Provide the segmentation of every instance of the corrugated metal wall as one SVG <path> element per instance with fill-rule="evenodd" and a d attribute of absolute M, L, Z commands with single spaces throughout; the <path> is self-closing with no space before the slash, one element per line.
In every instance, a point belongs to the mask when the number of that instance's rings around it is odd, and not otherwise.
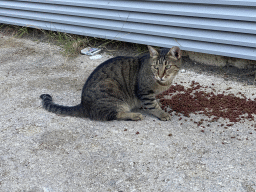
<path fill-rule="evenodd" d="M 0 0 L 0 23 L 4 23 L 16 25 L 27 26 L 70 33 L 137 43 L 166 47 L 178 46 L 185 50 L 213 54 L 240 58 L 256 60 L 256 1 L 254 0 L 185 0 L 167 0 L 127 1 L 121 0 L 117 1 L 95 0 L 7 0 Z"/>

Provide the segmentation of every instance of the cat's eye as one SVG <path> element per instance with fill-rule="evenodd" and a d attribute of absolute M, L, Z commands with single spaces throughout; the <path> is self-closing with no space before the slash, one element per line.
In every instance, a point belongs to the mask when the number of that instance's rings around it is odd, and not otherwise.
<path fill-rule="evenodd" d="M 164 68 L 168 69 L 171 68 L 171 65 L 168 65 Z"/>

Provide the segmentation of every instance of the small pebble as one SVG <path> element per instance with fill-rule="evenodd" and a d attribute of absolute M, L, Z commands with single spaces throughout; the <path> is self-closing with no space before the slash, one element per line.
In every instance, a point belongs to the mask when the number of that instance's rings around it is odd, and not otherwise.
<path fill-rule="evenodd" d="M 181 69 L 180 71 L 181 73 L 185 73 L 187 71 L 185 69 Z"/>

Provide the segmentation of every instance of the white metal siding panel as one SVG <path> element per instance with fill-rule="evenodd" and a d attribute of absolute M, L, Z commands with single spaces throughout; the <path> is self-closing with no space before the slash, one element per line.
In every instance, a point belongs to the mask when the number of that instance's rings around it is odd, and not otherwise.
<path fill-rule="evenodd" d="M 0 23 L 5 23 L 59 31 L 77 34 L 117 40 L 166 47 L 178 46 L 185 50 L 200 52 L 247 59 L 256 60 L 256 1 L 224 0 L 207 1 L 197 0 L 171 0 L 163 1 L 159 0 L 137 1 L 112 1 L 98 0 L 94 1 L 82 0 L 14 0 L 4 1 L 0 0 Z"/>

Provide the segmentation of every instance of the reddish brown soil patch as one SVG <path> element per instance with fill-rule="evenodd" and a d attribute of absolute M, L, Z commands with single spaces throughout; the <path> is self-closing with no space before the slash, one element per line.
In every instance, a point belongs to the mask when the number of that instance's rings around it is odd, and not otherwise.
<path fill-rule="evenodd" d="M 201 86 L 198 82 L 193 81 L 190 86 L 191 87 L 186 89 L 183 85 L 171 85 L 170 89 L 157 96 L 162 104 L 162 109 L 167 110 L 168 105 L 171 108 L 170 113 L 174 111 L 181 113 L 185 116 L 189 117 L 191 113 L 199 114 L 203 114 L 211 118 L 213 116 L 214 116 L 210 121 L 217 121 L 221 117 L 228 119 L 231 122 L 237 122 L 245 118 L 251 121 L 255 120 L 254 119 L 253 114 L 256 114 L 256 99 L 252 100 L 246 98 L 244 94 L 238 93 L 242 98 L 238 97 L 233 94 L 225 94 L 225 90 L 220 94 L 214 94 L 215 90 L 213 87 L 211 93 L 200 90 L 202 88 L 208 88 L 208 86 Z M 163 97 L 167 95 L 172 96 L 169 100 Z M 203 124 L 202 123 L 202 119 L 200 122 L 195 122 L 199 125 Z M 234 125 L 230 123 L 225 126 L 230 126 Z M 229 90 L 230 88 L 226 89 Z"/>

